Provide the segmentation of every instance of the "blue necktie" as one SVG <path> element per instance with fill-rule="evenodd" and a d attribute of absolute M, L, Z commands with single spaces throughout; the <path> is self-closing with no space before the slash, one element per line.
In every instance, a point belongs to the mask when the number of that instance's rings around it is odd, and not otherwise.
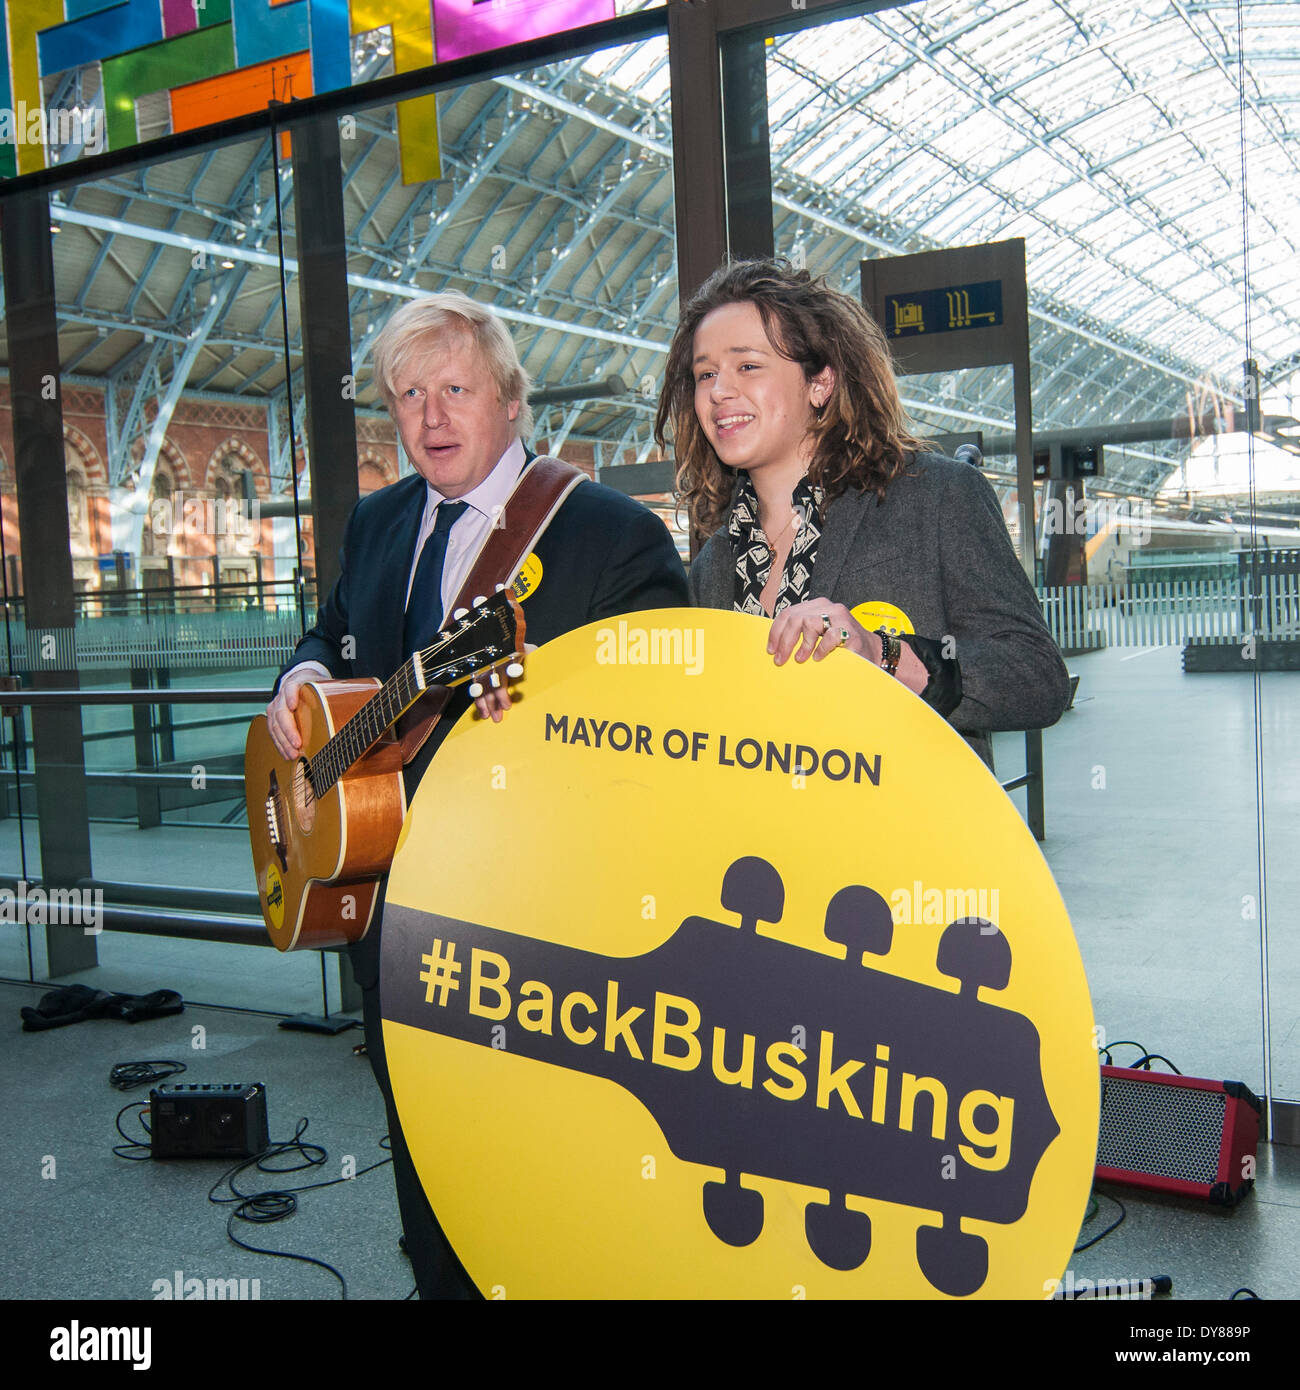
<path fill-rule="evenodd" d="M 405 655 L 430 646 L 442 623 L 441 585 L 450 530 L 468 505 L 463 502 L 444 502 L 438 505 L 434 530 L 427 538 L 420 554 L 407 605 L 403 631 L 403 651 Z"/>

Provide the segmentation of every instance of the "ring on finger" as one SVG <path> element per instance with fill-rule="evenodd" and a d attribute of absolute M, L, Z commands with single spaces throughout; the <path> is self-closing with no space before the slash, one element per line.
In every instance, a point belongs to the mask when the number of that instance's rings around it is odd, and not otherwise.
<path fill-rule="evenodd" d="M 823 632 L 829 632 L 831 628 L 831 619 L 829 614 L 822 613 L 821 618 L 823 628 Z"/>
<path fill-rule="evenodd" d="M 842 628 L 840 630 L 840 639 L 837 645 L 844 646 L 847 644 L 850 634 L 848 629 Z"/>

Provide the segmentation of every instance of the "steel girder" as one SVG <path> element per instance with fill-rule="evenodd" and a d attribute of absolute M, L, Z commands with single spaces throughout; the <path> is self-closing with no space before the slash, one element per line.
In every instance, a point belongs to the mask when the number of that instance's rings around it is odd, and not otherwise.
<path fill-rule="evenodd" d="M 900 59 L 808 73 L 797 57 L 799 34 L 778 41 L 771 64 L 773 110 L 783 110 L 782 73 L 818 83 L 824 101 L 788 141 L 779 120 L 772 141 L 781 243 L 807 242 L 814 264 L 850 288 L 862 254 L 919 249 L 937 224 L 951 241 L 962 207 L 952 185 L 1001 179 L 1027 151 L 1056 164 L 1130 216 L 1100 251 L 1091 249 L 1038 195 L 1003 197 L 1003 216 L 1033 219 L 1053 236 L 1064 281 L 1069 257 L 1084 252 L 1128 285 L 1064 297 L 1033 290 L 1032 329 L 1038 405 L 1045 424 L 1076 424 L 1100 412 L 1154 414 L 1204 382 L 1203 353 L 1221 333 L 1221 310 L 1202 306 L 1182 319 L 1202 325 L 1173 352 L 1144 340 L 1141 300 L 1170 302 L 1207 276 L 1229 284 L 1236 256 L 1229 244 L 1186 239 L 1178 230 L 1176 200 L 1213 194 L 1199 129 L 1186 138 L 1192 170 L 1143 161 L 1168 158 L 1162 140 L 1140 135 L 1116 148 L 1124 119 L 1087 109 L 1054 113 L 1033 95 L 1052 56 L 1030 38 L 1028 71 L 983 62 L 963 45 L 994 35 L 996 11 L 930 4 L 857 20 L 858 32 L 886 27 Z M 670 164 L 671 150 L 660 134 L 666 96 L 662 56 L 647 67 L 635 51 L 605 64 L 579 61 L 449 94 L 443 103 L 446 169 L 457 185 L 451 200 L 417 233 L 428 200 L 398 188 L 392 125 L 358 118 L 366 139 L 343 173 L 347 188 L 364 175 L 368 191 L 349 231 L 349 251 L 367 270 L 352 279 L 355 322 L 376 325 L 415 288 L 456 282 L 508 309 L 525 310 L 519 340 L 544 381 L 639 372 L 662 355 L 675 318 L 671 199 L 662 199 L 663 178 L 647 180 L 643 159 Z M 226 200 L 205 195 L 220 171 L 213 151 L 196 163 L 187 188 L 173 190 L 151 174 L 105 180 L 100 189 L 168 211 L 122 311 L 105 310 L 94 289 L 117 253 L 114 231 L 104 233 L 63 316 L 66 323 L 155 333 L 145 355 L 158 372 L 167 341 L 186 343 L 194 276 L 157 282 L 186 213 L 207 217 L 214 245 L 249 231 L 248 205 L 270 148 L 265 141 Z M 913 191 L 924 205 L 910 222 L 886 222 L 858 201 L 886 183 L 913 128 L 896 121 L 842 137 L 842 125 L 922 78 L 968 89 L 968 109 L 1001 119 L 1019 148 L 991 159 L 949 157 Z M 1233 78 L 1229 45 L 1217 43 L 1217 4 L 1174 4 L 1194 64 L 1164 81 L 1131 77 L 1104 19 L 1044 6 L 1038 18 L 1072 59 L 1089 54 L 1168 130 L 1176 131 L 1178 83 Z M 278 306 L 273 295 L 258 321 L 247 318 L 248 263 L 231 272 L 226 308 L 212 324 L 208 346 L 222 349 L 197 384 L 212 388 L 250 347 L 268 350 Z M 1245 109 L 1293 169 L 1298 156 L 1275 102 L 1248 75 Z M 989 379 L 976 409 L 939 396 L 928 406 L 949 419 L 1006 416 L 1010 402 L 1006 381 Z M 591 406 L 585 423 L 635 435 L 647 411 L 640 397 Z M 820 189 L 806 177 L 810 167 L 870 159 L 873 150 L 885 174 Z M 234 396 L 254 397 L 279 364 L 274 357 L 242 375 Z M 140 364 L 139 345 L 111 374 L 113 400 Z M 489 274 L 487 246 L 508 246 L 513 275 Z M 153 239 L 156 216 L 128 205 L 119 220 L 149 219 L 131 234 Z M 151 324 L 134 321 L 148 294 L 168 311 Z M 1280 233 L 1266 203 L 1251 201 L 1268 238 Z M 1280 321 L 1290 306 L 1257 295 L 1259 312 Z M 1085 144 L 1091 124 L 1108 123 L 1104 148 Z M 373 329 L 357 336 L 356 365 L 366 362 Z M 963 116 L 957 111 L 936 124 L 952 140 Z M 544 106 L 558 117 L 539 135 L 537 113 Z M 567 255 L 546 260 L 561 235 L 573 247 Z M 74 364 L 94 356 L 93 342 L 65 359 Z M 636 74 L 639 90 L 620 88 L 624 72 Z M 457 134 L 455 115 L 463 102 L 470 114 Z M 456 224 L 463 216 L 477 219 L 471 236 Z M 599 171 L 613 167 L 618 178 L 602 183 Z"/>

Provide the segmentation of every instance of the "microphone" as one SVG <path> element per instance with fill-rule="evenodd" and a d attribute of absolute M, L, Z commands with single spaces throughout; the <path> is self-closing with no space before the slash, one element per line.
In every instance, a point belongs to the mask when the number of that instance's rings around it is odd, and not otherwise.
<path fill-rule="evenodd" d="M 975 444 L 962 444 L 955 449 L 953 454 L 954 460 L 967 463 L 977 468 L 982 466 L 983 458 L 981 450 Z"/>

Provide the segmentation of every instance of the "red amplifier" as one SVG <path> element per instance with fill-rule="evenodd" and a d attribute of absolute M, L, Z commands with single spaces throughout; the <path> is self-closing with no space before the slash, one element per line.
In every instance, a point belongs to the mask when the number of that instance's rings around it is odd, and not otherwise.
<path fill-rule="evenodd" d="M 1100 1125 L 1096 1177 L 1231 1205 L 1240 1200 L 1253 1185 L 1262 1103 L 1244 1084 L 1103 1065 Z"/>

